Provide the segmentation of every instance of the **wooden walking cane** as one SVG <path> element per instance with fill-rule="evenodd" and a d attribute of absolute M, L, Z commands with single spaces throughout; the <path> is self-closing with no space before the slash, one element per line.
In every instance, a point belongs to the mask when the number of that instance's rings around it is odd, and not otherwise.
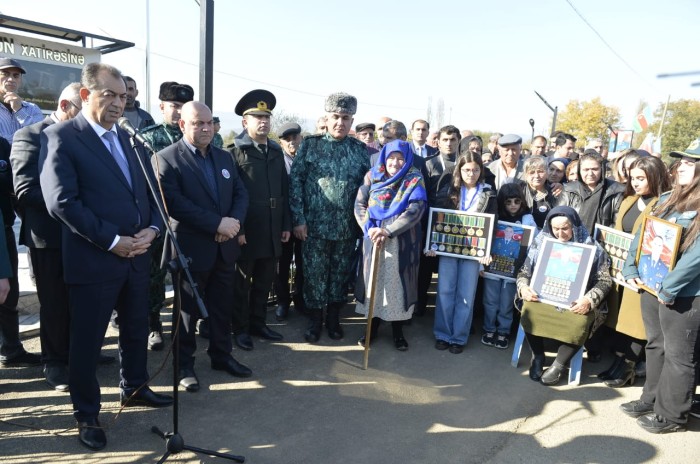
<path fill-rule="evenodd" d="M 367 322 L 365 338 L 363 369 L 367 370 L 368 366 L 368 362 L 371 331 L 371 327 L 374 309 L 376 293 L 377 276 L 378 272 L 379 262 L 380 255 L 383 247 L 383 243 L 373 244 L 370 270 L 368 287 L 366 294 L 369 295 Z"/>

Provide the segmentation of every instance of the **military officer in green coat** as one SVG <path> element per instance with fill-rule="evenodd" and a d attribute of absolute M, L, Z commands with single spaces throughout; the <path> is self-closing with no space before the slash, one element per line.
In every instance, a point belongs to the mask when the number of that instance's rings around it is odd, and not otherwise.
<path fill-rule="evenodd" d="M 248 192 L 249 198 L 248 213 L 237 237 L 242 252 L 236 263 L 232 324 L 236 344 L 243 350 L 253 350 L 252 335 L 275 341 L 282 340 L 282 335 L 266 326 L 266 310 L 267 298 L 275 277 L 277 261 L 282 251 L 282 243 L 290 239 L 291 225 L 288 196 L 289 192 L 288 178 L 282 148 L 274 141 L 269 139 L 271 113 L 276 103 L 275 97 L 270 91 L 258 89 L 245 94 L 235 107 L 235 113 L 243 117 L 244 130 L 235 140 L 230 150 L 237 163 L 239 174 Z"/>
<path fill-rule="evenodd" d="M 295 237 L 303 241 L 304 283 L 304 298 L 311 320 L 304 337 L 310 344 L 319 340 L 323 318 L 323 308 L 327 308 L 326 325 L 330 339 L 339 339 L 344 336 L 339 321 L 339 311 L 346 304 L 347 288 L 356 241 L 360 234 L 353 212 L 356 195 L 365 175 L 370 168 L 370 161 L 365 144 L 354 138 L 348 136 L 357 107 L 356 97 L 343 93 L 335 93 L 328 97 L 325 104 L 327 132 L 305 138 L 292 166 L 290 177 L 290 205 Z"/>
<path fill-rule="evenodd" d="M 144 128 L 141 132 L 156 152 L 160 151 L 181 139 L 183 135 L 179 127 L 180 113 L 182 106 L 186 103 L 193 100 L 194 92 L 191 86 L 170 81 L 161 83 L 159 94 L 160 106 L 164 119 L 162 123 Z M 161 350 L 164 345 L 162 334 L 162 324 L 160 320 L 160 312 L 164 305 L 165 297 L 165 282 L 166 270 L 161 268 L 161 260 L 164 241 L 164 235 L 153 241 L 152 246 L 149 291 L 149 326 L 148 349 L 155 351 Z"/>

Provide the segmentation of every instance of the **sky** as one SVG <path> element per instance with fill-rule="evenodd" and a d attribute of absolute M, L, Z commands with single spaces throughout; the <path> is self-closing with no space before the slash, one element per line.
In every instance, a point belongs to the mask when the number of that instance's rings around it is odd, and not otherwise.
<path fill-rule="evenodd" d="M 389 1 L 275 0 L 259 1 L 215 0 L 214 39 L 214 114 L 221 116 L 223 133 L 240 129 L 240 119 L 234 115 L 234 107 L 242 95 L 255 88 L 269 89 L 277 96 L 277 110 L 306 119 L 305 129 L 311 131 L 329 93 L 343 91 L 358 97 L 358 109 L 354 123 L 375 122 L 384 115 L 404 122 L 408 127 L 414 119 L 426 118 L 430 101 L 434 110 L 439 99 L 444 100 L 444 121 L 463 129 L 530 134 L 529 119 L 535 119 L 535 134 L 549 134 L 552 113 L 533 92 L 537 91 L 553 106 L 563 109 L 570 99 L 588 100 L 599 96 L 604 104 L 620 108 L 624 128 L 631 128 L 640 99 L 655 107 L 667 99 L 698 98 L 700 75 L 658 80 L 657 74 L 700 70 L 696 57 L 700 39 L 697 29 L 700 6 L 698 0 L 500 0 Z M 98 0 L 25 0 L 0 4 L 2 14 L 53 24 L 136 43 L 133 48 L 103 56 L 103 60 L 136 79 L 140 89 L 139 101 L 160 122 L 157 96 L 160 82 L 172 80 L 193 85 L 198 99 L 200 19 L 196 0 L 121 0 L 117 3 Z M 151 84 L 146 86 L 147 62 Z"/>

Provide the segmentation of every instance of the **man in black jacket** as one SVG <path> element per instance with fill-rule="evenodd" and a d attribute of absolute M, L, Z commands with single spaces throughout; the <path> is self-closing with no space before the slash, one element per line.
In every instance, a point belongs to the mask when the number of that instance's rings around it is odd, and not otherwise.
<path fill-rule="evenodd" d="M 237 163 L 240 177 L 250 197 L 248 212 L 237 238 L 241 251 L 241 257 L 237 260 L 234 281 L 233 317 L 232 324 L 236 343 L 242 350 L 253 350 L 252 334 L 271 341 L 282 341 L 282 335 L 266 326 L 266 308 L 267 298 L 275 277 L 277 261 L 282 252 L 282 244 L 290 239 L 291 222 L 288 201 L 289 187 L 283 152 L 280 146 L 269 138 L 271 112 L 276 102 L 274 95 L 268 91 L 259 89 L 249 92 L 240 99 L 235 109 L 235 113 L 243 117 L 244 132 L 236 138 L 231 152 Z"/>

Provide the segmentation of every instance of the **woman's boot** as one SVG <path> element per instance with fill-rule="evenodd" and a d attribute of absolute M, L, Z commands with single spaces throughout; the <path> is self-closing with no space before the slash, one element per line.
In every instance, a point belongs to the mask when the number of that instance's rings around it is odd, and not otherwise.
<path fill-rule="evenodd" d="M 404 351 L 408 350 L 408 343 L 404 337 L 402 329 L 403 325 L 403 321 L 392 321 L 392 329 L 394 341 L 394 344 L 397 350 Z"/>
<path fill-rule="evenodd" d="M 629 382 L 631 386 L 635 380 L 635 362 L 628 360 L 624 360 L 624 362 L 620 365 L 616 371 L 611 374 L 611 377 L 607 380 L 605 380 L 605 384 L 610 387 L 617 388 L 625 386 Z"/>
<path fill-rule="evenodd" d="M 606 380 L 610 379 L 613 372 L 615 372 L 624 361 L 624 356 L 615 355 L 616 356 L 612 364 L 608 368 L 608 369 L 598 374 L 597 373 L 597 377 L 602 380 Z"/>

